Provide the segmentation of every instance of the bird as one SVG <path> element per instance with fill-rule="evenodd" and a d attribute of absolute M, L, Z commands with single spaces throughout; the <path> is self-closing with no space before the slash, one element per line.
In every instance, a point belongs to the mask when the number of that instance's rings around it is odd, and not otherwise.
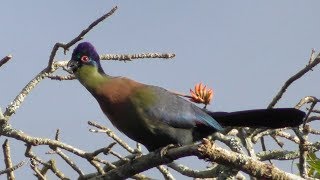
<path fill-rule="evenodd" d="M 73 51 L 71 59 L 68 63 L 67 69 L 72 72 L 82 85 L 89 91 L 99 104 L 102 111 L 117 129 L 133 140 L 142 144 L 150 151 L 160 149 L 169 145 L 185 145 L 194 143 L 218 131 L 223 131 L 225 126 L 256 127 L 278 128 L 299 126 L 303 121 L 305 114 L 304 112 L 294 108 L 261 109 L 232 112 L 215 112 L 201 108 L 172 92 L 158 86 L 143 84 L 125 77 L 116 76 L 112 76 L 105 73 L 101 65 L 99 55 L 93 45 L 89 42 L 80 42 Z"/>

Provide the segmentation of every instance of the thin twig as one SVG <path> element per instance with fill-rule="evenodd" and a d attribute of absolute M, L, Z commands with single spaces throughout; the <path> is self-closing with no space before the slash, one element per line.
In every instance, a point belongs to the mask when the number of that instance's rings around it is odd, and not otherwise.
<path fill-rule="evenodd" d="M 305 74 L 310 71 L 314 67 L 320 63 L 320 52 L 315 59 L 312 62 L 302 69 L 297 73 L 288 79 L 284 84 L 280 90 L 270 103 L 267 108 L 271 108 L 275 106 L 275 104 L 279 101 L 282 96 L 286 91 L 289 86 L 295 81 L 300 78 Z"/>
<path fill-rule="evenodd" d="M 33 168 L 33 171 L 37 174 L 35 174 L 38 178 L 40 180 L 46 180 L 45 176 L 42 174 L 41 173 L 37 166 L 38 166 L 38 165 L 34 159 L 30 159 L 30 166 L 32 170 Z"/>
<path fill-rule="evenodd" d="M 29 158 L 34 160 L 35 161 L 44 165 L 48 165 L 48 164 L 35 155 L 31 150 L 32 149 L 32 145 L 31 144 L 27 144 L 26 147 L 25 156 Z"/>
<path fill-rule="evenodd" d="M 159 170 L 166 180 L 174 180 L 175 178 L 173 176 L 165 166 L 161 165 L 156 167 L 158 168 L 157 169 Z"/>
<path fill-rule="evenodd" d="M 315 50 L 316 49 L 312 48 L 309 60 L 309 64 L 310 64 L 314 61 L 315 57 Z"/>
<path fill-rule="evenodd" d="M 20 106 L 25 99 L 29 94 L 36 86 L 38 84 L 46 77 L 55 71 L 60 67 L 66 66 L 67 62 L 54 62 L 53 64 L 53 68 L 51 72 L 48 72 L 46 68 L 44 69 L 33 78 L 21 91 L 10 104 L 11 105 L 8 105 L 5 112 L 4 111 L 5 120 L 9 120 L 9 117 L 16 112 L 16 111 Z"/>
<path fill-rule="evenodd" d="M 49 58 L 48 65 L 47 67 L 49 71 L 52 71 L 52 67 L 55 55 L 56 55 L 56 53 L 60 47 L 64 49 L 64 53 L 73 45 L 79 41 L 82 40 L 85 35 L 97 25 L 104 20 L 110 16 L 117 10 L 117 6 L 116 6 L 110 10 L 110 11 L 99 18 L 93 22 L 85 29 L 76 37 L 69 42 L 65 44 L 61 43 L 56 43 L 53 48 Z"/>
<path fill-rule="evenodd" d="M 7 138 L 2 146 L 3 147 L 4 159 L 6 167 L 6 169 L 12 169 L 13 167 L 13 165 L 11 159 L 10 145 L 9 144 L 8 140 Z M 12 179 L 16 179 L 15 178 L 13 171 L 9 171 L 8 173 L 7 171 L 7 179 L 14 180 Z"/>
<path fill-rule="evenodd" d="M 93 28 L 98 24 L 108 17 L 110 16 L 116 11 L 117 7 L 114 7 L 112 10 L 107 13 L 90 24 L 88 28 L 84 29 L 80 34 L 68 43 L 66 44 L 60 43 L 56 43 L 53 48 L 50 55 L 48 63 L 48 66 L 42 70 L 39 74 L 28 83 L 16 97 L 13 101 L 7 108 L 4 114 L 4 115 L 7 121 L 11 115 L 14 114 L 24 100 L 25 98 L 36 85 L 42 80 L 46 77 L 50 75 L 55 71 L 57 70 L 59 66 L 56 65 L 63 64 L 60 67 L 65 66 L 67 62 L 54 62 L 54 60 L 57 50 L 61 47 L 66 51 L 70 47 L 82 39 L 84 35 L 85 35 Z"/>
<path fill-rule="evenodd" d="M 308 176 L 307 171 L 307 165 L 306 160 L 307 152 L 308 152 L 306 147 L 307 135 L 302 132 L 299 131 L 299 128 L 293 128 L 294 131 L 298 137 L 300 141 L 299 148 L 300 153 L 299 160 L 299 164 L 298 166 L 300 174 L 301 177 L 306 178 Z"/>
<path fill-rule="evenodd" d="M 8 55 L 6 56 L 0 60 L 0 67 L 9 61 L 12 57 L 12 55 Z"/>
<path fill-rule="evenodd" d="M 170 59 L 175 57 L 175 54 L 171 53 L 142 53 L 140 54 L 108 54 L 100 55 L 100 59 L 103 60 L 110 60 L 127 61 L 131 61 L 135 59 L 155 58 L 157 58 Z"/>
<path fill-rule="evenodd" d="M 55 151 L 68 165 L 78 173 L 80 177 L 84 176 L 84 173 L 83 172 L 71 159 L 59 149 L 56 149 Z"/>
<path fill-rule="evenodd" d="M 110 144 L 106 147 L 102 148 L 101 148 L 97 150 L 93 151 L 95 152 L 90 153 L 90 156 L 94 157 L 95 156 L 99 155 L 101 153 L 108 154 L 109 152 L 113 147 L 113 146 L 117 144 L 118 143 L 114 142 Z"/>
<path fill-rule="evenodd" d="M 55 136 L 55 140 L 59 141 L 60 131 L 60 129 L 57 129 L 56 132 Z"/>
<path fill-rule="evenodd" d="M 24 159 L 23 161 L 22 161 L 19 163 L 15 165 L 10 168 L 8 168 L 4 170 L 0 171 L 0 175 L 2 175 L 2 174 L 14 171 L 19 168 L 23 166 L 26 162 Z"/>
<path fill-rule="evenodd" d="M 47 170 L 51 170 L 59 179 L 64 180 L 68 180 L 70 179 L 66 177 L 57 167 L 55 160 L 52 159 L 50 160 L 46 163 L 50 165 L 48 166 L 44 166 L 40 172 L 42 172 L 40 173 L 44 175 L 49 171 Z"/>
<path fill-rule="evenodd" d="M 54 80 L 60 80 L 58 81 L 67 80 L 73 80 L 77 78 L 73 75 L 74 74 L 65 76 L 55 75 L 51 75 L 51 74 L 47 76 L 49 79 Z"/>
<path fill-rule="evenodd" d="M 91 126 L 93 126 L 99 129 L 103 130 L 103 132 L 107 134 L 107 135 L 113 139 L 120 145 L 129 152 L 133 154 L 135 153 L 135 150 L 132 148 L 126 143 L 122 140 L 111 130 L 106 127 L 100 125 L 94 122 L 90 121 L 88 121 L 88 124 Z M 90 129 L 91 132 L 97 132 L 97 131 Z"/>

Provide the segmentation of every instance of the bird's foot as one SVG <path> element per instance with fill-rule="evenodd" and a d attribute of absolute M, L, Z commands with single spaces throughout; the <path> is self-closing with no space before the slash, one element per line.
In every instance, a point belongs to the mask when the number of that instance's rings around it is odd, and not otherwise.
<path fill-rule="evenodd" d="M 160 149 L 160 156 L 162 157 L 167 154 L 168 150 L 173 148 L 180 147 L 180 145 L 178 144 L 170 144 Z"/>
<path fill-rule="evenodd" d="M 134 159 L 140 158 L 143 154 L 140 150 L 135 149 L 134 153 L 133 151 Z"/>

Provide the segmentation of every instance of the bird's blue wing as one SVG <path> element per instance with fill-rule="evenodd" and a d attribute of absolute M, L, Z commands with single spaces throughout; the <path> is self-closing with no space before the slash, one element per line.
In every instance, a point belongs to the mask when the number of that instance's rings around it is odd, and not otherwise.
<path fill-rule="evenodd" d="M 153 86 L 148 86 L 149 92 L 150 90 L 155 99 L 154 103 L 148 107 L 144 107 L 144 114 L 150 118 L 148 119 L 156 120 L 160 121 L 169 125 L 176 128 L 181 128 L 190 129 L 199 126 L 206 126 L 219 131 L 223 129 L 219 123 L 214 119 L 198 107 L 192 103 L 164 89 L 159 87 Z"/>

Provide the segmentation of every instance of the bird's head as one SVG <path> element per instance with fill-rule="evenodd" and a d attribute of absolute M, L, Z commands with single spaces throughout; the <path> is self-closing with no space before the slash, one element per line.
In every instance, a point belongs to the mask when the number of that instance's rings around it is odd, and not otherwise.
<path fill-rule="evenodd" d="M 99 55 L 92 44 L 88 42 L 83 42 L 79 44 L 78 45 L 74 50 L 72 54 L 71 60 L 69 61 L 67 66 L 69 70 L 70 70 L 74 73 L 80 68 L 84 66 L 91 66 L 97 68 L 100 73 L 104 73 L 100 63 L 100 59 Z"/>

